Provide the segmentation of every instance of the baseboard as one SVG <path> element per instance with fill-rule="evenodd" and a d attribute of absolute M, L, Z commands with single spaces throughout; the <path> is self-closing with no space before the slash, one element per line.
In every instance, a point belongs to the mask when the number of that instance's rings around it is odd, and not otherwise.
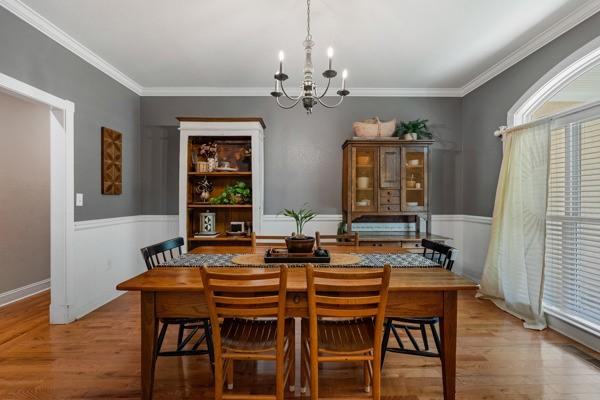
<path fill-rule="evenodd" d="M 600 337 L 599 337 L 556 316 L 546 313 L 547 327 L 573 340 L 598 352 L 600 352 Z"/>
<path fill-rule="evenodd" d="M 1 293 L 0 294 L 0 307 L 22 300 L 26 298 L 50 289 L 50 278 L 44 280 Z"/>

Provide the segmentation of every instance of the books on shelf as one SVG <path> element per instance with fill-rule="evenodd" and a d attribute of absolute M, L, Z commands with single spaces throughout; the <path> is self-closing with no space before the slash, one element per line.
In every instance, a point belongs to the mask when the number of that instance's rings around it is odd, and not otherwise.
<path fill-rule="evenodd" d="M 194 238 L 215 238 L 219 236 L 221 234 L 218 232 L 212 232 L 208 233 L 196 233 L 194 234 Z"/>

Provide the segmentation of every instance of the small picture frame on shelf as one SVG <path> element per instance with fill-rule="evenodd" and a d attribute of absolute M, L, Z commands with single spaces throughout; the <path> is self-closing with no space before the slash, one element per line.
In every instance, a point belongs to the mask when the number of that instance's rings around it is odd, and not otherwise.
<path fill-rule="evenodd" d="M 232 221 L 231 223 L 230 221 L 229 232 L 234 233 L 244 233 L 245 231 L 245 223 L 243 222 L 236 222 Z"/>

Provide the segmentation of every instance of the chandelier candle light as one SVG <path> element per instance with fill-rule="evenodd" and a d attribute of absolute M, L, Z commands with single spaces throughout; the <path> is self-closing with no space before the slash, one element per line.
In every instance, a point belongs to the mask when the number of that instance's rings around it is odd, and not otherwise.
<path fill-rule="evenodd" d="M 310 0 L 307 0 L 307 35 L 303 44 L 305 51 L 305 61 L 303 70 L 304 78 L 302 82 L 300 94 L 297 97 L 289 96 L 284 87 L 284 81 L 288 79 L 288 75 L 284 73 L 283 65 L 284 57 L 283 51 L 279 51 L 279 68 L 274 75 L 275 83 L 275 88 L 271 95 L 275 98 L 277 103 L 281 108 L 290 109 L 294 107 L 301 101 L 308 114 L 312 114 L 312 109 L 316 104 L 320 104 L 327 108 L 334 108 L 341 104 L 346 96 L 350 93 L 346 88 L 346 79 L 348 75 L 347 70 L 344 69 L 342 73 L 342 88 L 336 92 L 340 99 L 334 104 L 328 104 L 323 101 L 330 87 L 331 80 L 337 76 L 337 72 L 332 69 L 333 48 L 329 47 L 327 51 L 328 59 L 328 69 L 321 74 L 327 79 L 327 84 L 321 95 L 318 94 L 317 85 L 313 79 L 314 68 L 312 61 L 312 50 L 314 43 L 310 30 Z M 283 96 L 293 102 L 287 105 L 281 103 L 280 98 Z"/>

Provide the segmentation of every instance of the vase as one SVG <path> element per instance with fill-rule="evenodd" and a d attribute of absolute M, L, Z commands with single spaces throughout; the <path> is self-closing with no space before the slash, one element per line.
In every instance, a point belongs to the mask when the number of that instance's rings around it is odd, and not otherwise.
<path fill-rule="evenodd" d="M 208 158 L 208 172 L 212 172 L 217 168 L 218 164 L 218 162 L 216 158 Z"/>
<path fill-rule="evenodd" d="M 404 139 L 402 140 L 413 140 L 412 134 L 410 133 L 407 133 L 403 134 L 402 138 Z"/>
<path fill-rule="evenodd" d="M 418 140 L 418 136 L 417 133 L 413 133 L 415 132 L 411 133 L 412 139 L 414 140 Z"/>

